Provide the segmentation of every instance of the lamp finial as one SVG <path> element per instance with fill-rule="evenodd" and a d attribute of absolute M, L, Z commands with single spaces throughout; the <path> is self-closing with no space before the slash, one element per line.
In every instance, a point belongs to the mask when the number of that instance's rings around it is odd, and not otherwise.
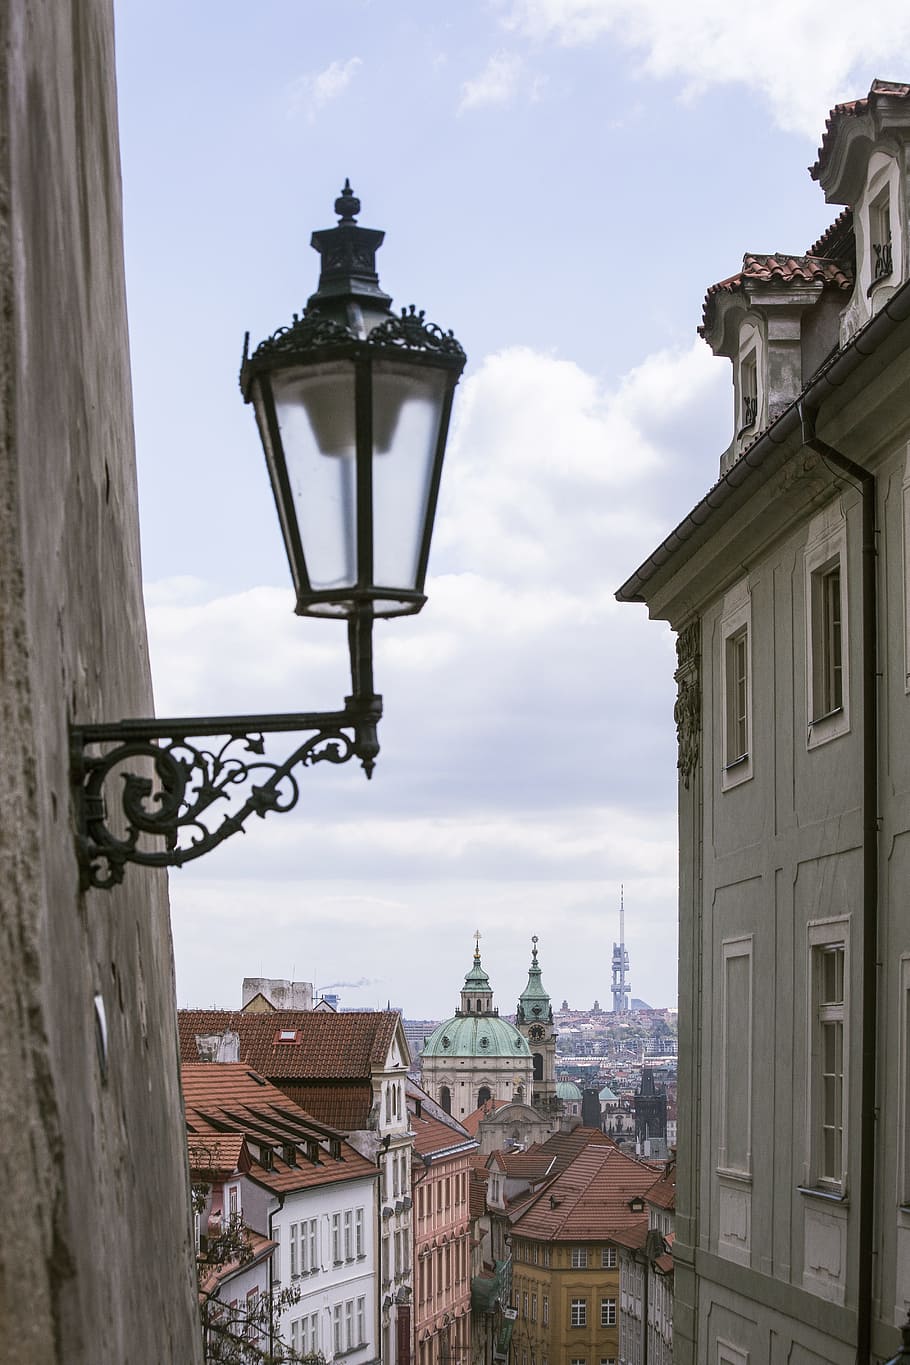
<path fill-rule="evenodd" d="M 344 187 L 334 205 L 335 212 L 339 215 L 339 225 L 356 224 L 356 216 L 361 210 L 361 203 L 352 190 L 349 178 L 346 177 Z"/>

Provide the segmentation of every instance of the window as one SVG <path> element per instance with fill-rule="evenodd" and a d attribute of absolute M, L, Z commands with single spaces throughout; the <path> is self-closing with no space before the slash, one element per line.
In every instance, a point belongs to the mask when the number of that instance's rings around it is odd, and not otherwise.
<path fill-rule="evenodd" d="M 747 583 L 743 580 L 726 595 L 720 630 L 722 725 L 721 747 L 722 784 L 724 791 L 752 777 L 752 695 L 751 600 Z"/>
<path fill-rule="evenodd" d="M 360 1207 L 355 1210 L 355 1254 L 358 1259 L 365 1257 L 364 1226 L 364 1208 Z"/>
<path fill-rule="evenodd" d="M 337 1212 L 331 1215 L 332 1260 L 337 1264 L 342 1262 L 341 1227 L 341 1214 Z"/>
<path fill-rule="evenodd" d="M 586 1268 L 588 1264 L 588 1252 L 586 1247 L 573 1247 L 571 1253 L 571 1266 L 574 1268 Z"/>
<path fill-rule="evenodd" d="M 355 1344 L 354 1333 L 354 1300 L 347 1300 L 344 1305 L 345 1345 L 345 1350 L 351 1350 Z"/>
<path fill-rule="evenodd" d="M 314 1313 L 303 1319 L 302 1350 L 304 1354 L 315 1353 L 320 1350 L 319 1317 L 318 1313 Z"/>
<path fill-rule="evenodd" d="M 571 1365 L 586 1365 L 586 1360 L 583 1358 L 572 1358 Z"/>
<path fill-rule="evenodd" d="M 343 1349 L 343 1324 L 342 1315 L 343 1311 L 341 1302 L 333 1305 L 332 1313 L 333 1354 L 340 1355 Z"/>
<path fill-rule="evenodd" d="M 609 1298 L 601 1298 L 601 1327 L 607 1327 L 615 1326 L 617 1321 L 616 1312 L 616 1299 L 611 1297 Z"/>
<path fill-rule="evenodd" d="M 758 381 L 756 352 L 753 348 L 740 361 L 740 432 L 756 426 L 758 418 Z"/>
<path fill-rule="evenodd" d="M 319 1223 L 316 1217 L 301 1224 L 302 1238 L 301 1273 L 314 1273 L 320 1269 L 318 1229 Z"/>
<path fill-rule="evenodd" d="M 343 1219 L 344 1247 L 344 1257 L 345 1261 L 350 1261 L 354 1259 L 353 1216 L 353 1210 L 344 1210 Z"/>
<path fill-rule="evenodd" d="M 611 1246 L 604 1246 L 601 1252 L 601 1264 L 603 1268 L 615 1268 L 617 1264 L 617 1252 L 615 1247 Z"/>
<path fill-rule="evenodd" d="M 537 1322 L 538 1297 L 536 1293 L 531 1293 L 530 1310 L 530 1320 L 535 1323 Z"/>
<path fill-rule="evenodd" d="M 848 657 L 844 642 L 849 640 L 847 618 L 846 525 L 838 502 L 831 505 L 815 518 L 811 524 L 805 556 L 806 575 L 807 737 L 808 747 L 812 748 L 845 732 L 848 728 Z"/>
<path fill-rule="evenodd" d="M 300 1272 L 300 1237 L 301 1225 L 298 1223 L 292 1223 L 289 1228 L 290 1244 L 290 1274 L 292 1278 L 296 1278 Z"/>
<path fill-rule="evenodd" d="M 543 1262 L 544 1266 L 549 1267 L 551 1263 L 551 1254 L 549 1245 L 545 1245 L 543 1249 Z"/>
<path fill-rule="evenodd" d="M 844 1033 L 845 1011 L 845 949 L 843 943 L 815 947 L 813 954 L 813 971 L 815 995 L 815 1047 L 814 1051 L 816 1100 L 816 1177 L 819 1183 L 842 1185 L 844 1170 Z"/>
<path fill-rule="evenodd" d="M 576 1298 L 571 1300 L 570 1309 L 570 1326 L 574 1328 L 587 1326 L 587 1300 L 583 1298 Z"/>
<path fill-rule="evenodd" d="M 356 1299 L 356 1340 L 358 1344 L 365 1344 L 366 1338 L 365 1297 L 361 1296 Z"/>
<path fill-rule="evenodd" d="M 727 670 L 727 738 L 725 764 L 727 768 L 737 765 L 748 757 L 749 747 L 748 716 L 748 630 L 744 627 L 728 637 L 725 643 Z"/>
<path fill-rule="evenodd" d="M 527 1319 L 529 1315 L 529 1299 L 528 1292 L 524 1291 L 522 1294 L 522 1317 Z"/>
<path fill-rule="evenodd" d="M 890 185 L 886 185 L 870 204 L 869 215 L 869 223 L 871 254 L 871 272 L 873 285 L 877 281 L 890 277 L 893 271 L 893 257 L 890 200 Z"/>
<path fill-rule="evenodd" d="M 549 1300 L 548 1295 L 544 1294 L 542 1297 L 542 1325 L 548 1325 L 549 1317 Z"/>

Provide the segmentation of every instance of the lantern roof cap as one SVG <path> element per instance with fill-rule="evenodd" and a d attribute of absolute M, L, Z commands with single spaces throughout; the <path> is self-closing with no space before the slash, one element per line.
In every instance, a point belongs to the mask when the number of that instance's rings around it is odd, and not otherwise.
<path fill-rule="evenodd" d="M 337 226 L 313 232 L 310 245 L 321 255 L 321 269 L 317 291 L 308 299 L 307 309 L 316 308 L 323 315 L 354 325 L 360 330 L 361 315 L 365 310 L 376 321 L 378 316 L 389 314 L 392 300 L 380 287 L 376 264 L 376 253 L 384 239 L 384 231 L 360 227 L 356 217 L 361 212 L 361 204 L 346 177 L 344 186 L 334 205 L 339 218 Z"/>

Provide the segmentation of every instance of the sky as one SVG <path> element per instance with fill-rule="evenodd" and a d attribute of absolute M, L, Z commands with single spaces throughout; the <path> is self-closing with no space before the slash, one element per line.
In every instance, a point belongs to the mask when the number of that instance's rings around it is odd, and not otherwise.
<path fill-rule="evenodd" d="M 387 233 L 377 262 L 383 289 L 457 335 L 469 356 L 455 405 L 423 613 L 376 625 L 376 683 L 386 706 L 373 782 L 351 766 L 307 771 L 297 809 L 265 820 L 169 878 L 179 1004 L 237 1006 L 244 975 L 308 980 L 352 1006 L 399 1005 L 408 1017 L 443 1018 L 454 1010 L 477 930 L 500 1009 L 510 1012 L 525 981 L 534 932 L 549 994 L 580 1009 L 608 1001 L 622 885 L 633 994 L 655 1005 L 676 1004 L 676 767 L 672 634 L 641 607 L 618 606 L 613 592 L 712 484 L 733 430 L 731 370 L 695 335 L 707 286 L 737 271 L 744 252 L 804 252 L 838 214 L 807 175 L 832 103 L 866 93 L 873 78 L 909 78 L 910 6 L 879 0 L 875 16 L 842 0 L 773 0 L 750 8 L 719 0 L 350 0 L 258 0 L 258 4 L 115 0 L 127 276 L 145 588 L 158 715 L 338 709 L 349 686 L 343 626 L 297 618 L 260 443 L 236 383 L 245 330 L 256 343 L 301 310 L 319 275 L 309 233 L 334 225 L 333 202 L 347 176 L 363 205 L 359 223 Z"/>

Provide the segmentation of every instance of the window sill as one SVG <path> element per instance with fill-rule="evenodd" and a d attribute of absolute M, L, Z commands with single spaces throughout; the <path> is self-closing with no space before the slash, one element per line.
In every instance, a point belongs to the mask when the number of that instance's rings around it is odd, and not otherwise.
<path fill-rule="evenodd" d="M 806 1186 L 800 1185 L 796 1187 L 800 1194 L 813 1198 L 817 1198 L 827 1202 L 833 1202 L 845 1207 L 849 1207 L 849 1200 L 842 1190 L 820 1186 Z"/>
<path fill-rule="evenodd" d="M 751 1172 L 736 1169 L 718 1165 L 715 1169 L 717 1175 L 724 1180 L 734 1182 L 738 1184 L 751 1186 L 753 1179 Z"/>
<path fill-rule="evenodd" d="M 831 741 L 849 732 L 850 728 L 849 716 L 845 707 L 841 706 L 815 719 L 810 719 L 807 724 L 807 749 L 811 750 Z"/>
<path fill-rule="evenodd" d="M 752 754 L 745 754 L 724 765 L 721 770 L 722 790 L 727 791 L 752 779 L 753 773 Z"/>

